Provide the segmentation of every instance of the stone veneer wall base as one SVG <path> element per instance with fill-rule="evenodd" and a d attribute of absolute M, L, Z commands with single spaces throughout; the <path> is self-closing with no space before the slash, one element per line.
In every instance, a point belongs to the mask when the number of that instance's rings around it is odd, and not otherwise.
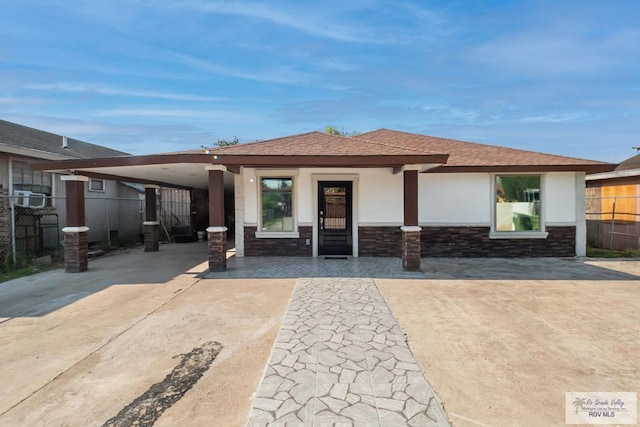
<path fill-rule="evenodd" d="M 423 226 L 420 238 L 421 257 L 575 257 L 575 250 L 576 228 L 572 226 L 548 226 L 545 230 L 549 233 L 546 239 L 489 239 L 490 227 L 433 227 Z M 359 256 L 384 257 L 403 257 L 403 240 L 401 228 L 395 226 L 385 227 L 367 227 L 359 227 Z"/>
<path fill-rule="evenodd" d="M 358 228 L 358 242 L 359 256 L 376 257 L 402 257 L 402 233 L 400 226 L 388 227 L 378 227 L 364 226 Z"/>
<path fill-rule="evenodd" d="M 433 227 L 423 226 L 420 235 L 420 256 L 425 257 L 575 257 L 576 228 L 572 226 L 549 226 L 545 228 L 548 233 L 547 239 L 489 239 L 490 227 Z M 245 227 L 244 239 L 246 256 L 312 256 L 311 245 L 304 244 L 307 238 L 311 240 L 312 231 L 311 227 L 299 227 L 300 237 L 295 239 L 259 239 L 255 237 L 256 227 Z M 399 226 L 383 227 L 372 227 L 366 226 L 358 228 L 359 256 L 378 257 L 403 257 L 403 233 Z"/>
<path fill-rule="evenodd" d="M 545 231 L 549 233 L 546 239 L 489 239 L 490 227 L 432 227 L 424 226 L 422 230 L 422 236 L 421 253 L 422 257 L 571 257 L 575 256 L 576 227 L 572 226 L 548 226 Z"/>
<path fill-rule="evenodd" d="M 257 227 L 248 226 L 244 226 L 244 248 L 245 256 L 312 256 L 312 227 L 304 226 L 298 227 L 299 238 L 256 238 L 255 234 L 257 230 Z M 308 238 L 309 245 L 305 244 Z"/>

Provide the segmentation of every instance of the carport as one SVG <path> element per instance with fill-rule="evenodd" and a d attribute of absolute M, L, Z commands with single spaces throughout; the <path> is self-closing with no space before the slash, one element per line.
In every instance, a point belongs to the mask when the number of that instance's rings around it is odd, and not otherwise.
<path fill-rule="evenodd" d="M 227 230 L 227 225 L 225 221 L 225 191 L 233 192 L 233 176 L 240 168 L 217 164 L 218 157 L 202 149 L 202 152 L 178 153 L 141 156 L 128 156 L 93 159 L 78 159 L 31 164 L 33 170 L 44 170 L 63 174 L 62 179 L 66 188 L 67 223 L 63 229 L 64 239 L 65 268 L 67 272 L 82 272 L 87 270 L 88 258 L 87 234 L 88 230 L 85 212 L 85 184 L 90 178 L 122 181 L 143 184 L 145 188 L 144 246 L 146 252 L 159 251 L 160 229 L 156 207 L 156 190 L 161 187 L 203 190 L 208 192 L 208 249 L 209 267 L 211 271 L 220 271 L 225 269 L 226 263 L 225 249 Z"/>

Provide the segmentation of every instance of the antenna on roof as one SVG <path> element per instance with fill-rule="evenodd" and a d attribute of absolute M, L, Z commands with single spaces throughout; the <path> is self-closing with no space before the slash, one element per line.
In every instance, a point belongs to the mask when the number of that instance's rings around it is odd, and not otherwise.
<path fill-rule="evenodd" d="M 67 136 L 62 136 L 62 148 L 68 148 L 68 145 Z"/>
<path fill-rule="evenodd" d="M 640 152 L 640 146 L 636 146 L 631 148 L 634 149 L 638 152 Z"/>

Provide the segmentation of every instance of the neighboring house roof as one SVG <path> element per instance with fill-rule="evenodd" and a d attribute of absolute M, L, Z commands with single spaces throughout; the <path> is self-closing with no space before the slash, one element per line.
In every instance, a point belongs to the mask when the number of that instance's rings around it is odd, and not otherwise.
<path fill-rule="evenodd" d="M 63 148 L 63 136 L 6 121 L 0 119 L 0 152 L 3 152 L 41 159 L 67 159 L 74 158 L 79 159 L 121 156 L 129 154 L 123 152 L 71 138 L 67 138 L 67 148 Z"/>
<path fill-rule="evenodd" d="M 164 185 L 175 184 L 186 187 L 207 188 L 208 182 L 205 167 L 225 166 L 229 171 L 238 172 L 240 166 L 262 168 L 330 167 L 391 167 L 398 171 L 405 165 L 421 165 L 423 171 L 436 172 L 473 172 L 477 171 L 510 172 L 578 171 L 599 172 L 612 170 L 615 166 L 607 163 L 453 140 L 382 129 L 352 137 L 344 137 L 317 132 L 313 132 L 251 143 L 182 152 L 137 156 L 68 160 L 38 164 L 33 167 L 42 170 L 75 170 L 79 173 L 110 176 L 115 179 Z"/>
<path fill-rule="evenodd" d="M 439 168 L 441 172 L 488 170 L 496 171 L 517 169 L 524 170 L 528 169 L 551 170 L 592 170 L 596 171 L 611 170 L 615 165 L 602 162 L 555 155 L 510 148 L 415 134 L 386 129 L 381 129 L 352 137 L 385 143 L 393 143 L 402 146 L 449 154 L 448 162 Z"/>
<path fill-rule="evenodd" d="M 587 181 L 597 181 L 613 179 L 632 178 L 640 176 L 640 153 L 620 163 L 613 171 L 588 175 L 586 178 Z"/>
<path fill-rule="evenodd" d="M 636 169 L 640 170 L 640 154 L 638 154 L 622 162 L 618 165 L 615 170 L 618 171 Z"/>

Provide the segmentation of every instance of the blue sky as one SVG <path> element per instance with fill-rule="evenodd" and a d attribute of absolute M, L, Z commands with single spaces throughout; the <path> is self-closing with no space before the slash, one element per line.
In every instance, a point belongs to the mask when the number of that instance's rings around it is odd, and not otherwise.
<path fill-rule="evenodd" d="M 636 154 L 632 147 L 640 144 L 640 3 L 636 0 L 588 1 L 386 1 L 366 0 L 309 2 L 305 1 L 105 0 L 0 0 L 0 118 L 137 154 L 194 149 L 236 136 L 243 142 L 324 129 L 326 125 L 363 132 L 383 127 L 418 133 L 615 162 Z"/>

